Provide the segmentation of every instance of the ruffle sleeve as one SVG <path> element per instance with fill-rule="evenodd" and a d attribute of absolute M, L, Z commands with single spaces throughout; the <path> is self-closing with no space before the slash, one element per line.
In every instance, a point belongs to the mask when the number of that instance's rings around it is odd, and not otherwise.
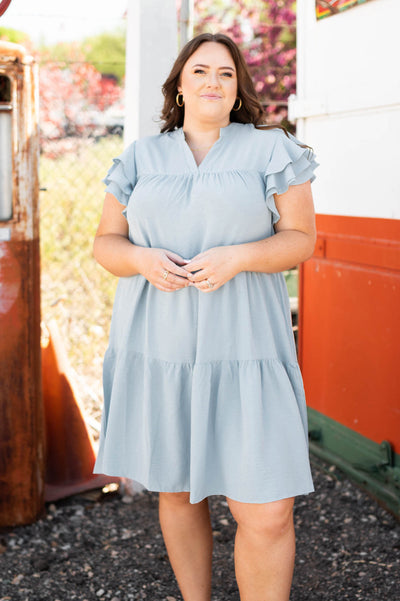
<path fill-rule="evenodd" d="M 121 155 L 113 159 L 113 163 L 106 176 L 102 181 L 106 184 L 106 192 L 112 193 L 120 203 L 127 206 L 131 194 L 136 184 L 137 174 L 135 160 L 135 142 L 134 142 L 128 146 Z"/>
<path fill-rule="evenodd" d="M 280 216 L 275 204 L 274 198 L 273 194 L 281 194 L 287 191 L 290 185 L 295 185 L 304 183 L 308 181 L 314 181 L 315 177 L 314 171 L 319 164 L 315 159 L 315 153 L 309 148 L 304 148 L 300 146 L 301 142 L 291 134 L 287 137 L 284 132 L 278 130 L 276 139 L 269 162 L 264 173 L 264 178 L 266 189 L 266 199 L 267 205 L 273 215 L 273 224 L 280 220 Z"/>

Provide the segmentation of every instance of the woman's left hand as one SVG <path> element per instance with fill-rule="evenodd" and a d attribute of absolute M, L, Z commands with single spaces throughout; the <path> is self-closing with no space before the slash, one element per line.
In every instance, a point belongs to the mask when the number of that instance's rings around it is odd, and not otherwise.
<path fill-rule="evenodd" d="M 187 277 L 191 283 L 189 285 L 194 286 L 203 292 L 210 292 L 215 291 L 236 275 L 241 271 L 239 262 L 240 252 L 239 246 L 222 246 L 209 249 L 197 255 L 182 267 L 192 273 Z"/>

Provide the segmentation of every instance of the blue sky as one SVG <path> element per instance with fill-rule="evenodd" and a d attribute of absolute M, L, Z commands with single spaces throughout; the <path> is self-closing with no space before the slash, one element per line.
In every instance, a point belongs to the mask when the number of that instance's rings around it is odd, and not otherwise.
<path fill-rule="evenodd" d="M 0 26 L 26 31 L 34 42 L 44 42 L 50 44 L 60 41 L 67 41 L 78 40 L 90 35 L 115 28 L 121 23 L 123 15 L 127 7 L 127 0 L 77 0 L 59 1 L 51 0 L 12 0 L 10 6 L 0 19 Z"/>

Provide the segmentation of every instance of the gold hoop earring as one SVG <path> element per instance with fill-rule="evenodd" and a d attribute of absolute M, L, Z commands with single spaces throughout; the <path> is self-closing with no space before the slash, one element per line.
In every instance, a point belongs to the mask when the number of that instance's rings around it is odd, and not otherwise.
<path fill-rule="evenodd" d="M 183 94 L 178 92 L 178 94 L 176 96 L 176 104 L 179 106 L 177 107 L 182 107 L 184 105 L 184 101 Z M 180 96 L 182 97 L 180 102 Z"/>
<path fill-rule="evenodd" d="M 242 105 L 242 101 L 240 97 L 237 97 L 233 106 L 232 110 L 237 111 L 239 111 L 241 109 Z M 239 104 L 237 108 L 235 108 L 236 100 L 239 100 Z"/>

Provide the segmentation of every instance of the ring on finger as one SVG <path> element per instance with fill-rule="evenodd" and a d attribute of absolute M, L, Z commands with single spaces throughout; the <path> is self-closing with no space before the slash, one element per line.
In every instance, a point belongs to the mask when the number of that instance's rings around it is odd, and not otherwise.
<path fill-rule="evenodd" d="M 209 288 L 211 288 L 215 285 L 208 279 L 206 280 Z"/>
<path fill-rule="evenodd" d="M 165 269 L 162 275 L 163 279 L 166 280 L 168 276 L 168 273 L 170 273 L 166 270 Z"/>

